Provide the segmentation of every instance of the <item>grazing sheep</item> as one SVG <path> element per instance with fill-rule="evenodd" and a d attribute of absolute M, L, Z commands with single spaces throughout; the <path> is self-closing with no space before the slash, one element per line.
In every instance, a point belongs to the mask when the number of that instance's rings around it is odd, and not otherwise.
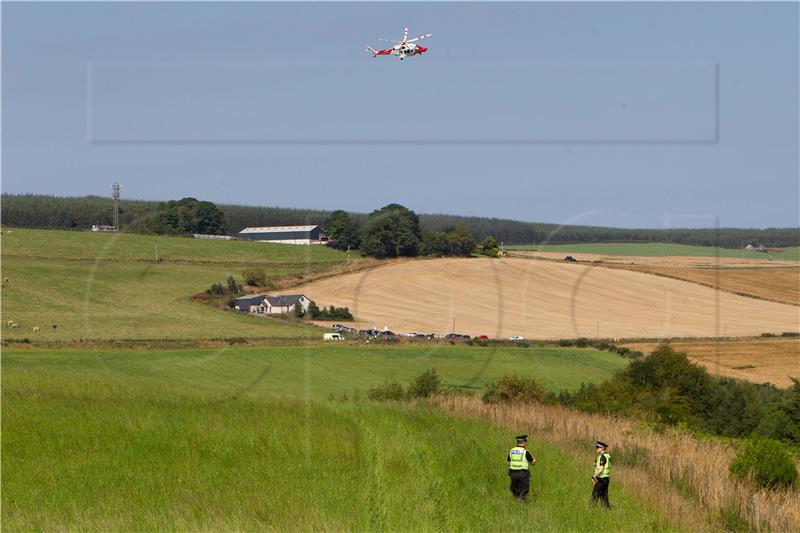
<path fill-rule="evenodd" d="M 34 326 L 32 329 L 33 333 L 38 332 L 40 331 L 40 327 L 38 326 Z"/>
<path fill-rule="evenodd" d="M 57 329 L 58 325 L 57 324 L 53 324 L 52 327 L 54 330 Z"/>
<path fill-rule="evenodd" d="M 11 321 L 9 325 L 9 327 L 13 329 L 17 329 L 18 328 L 18 324 L 16 322 L 12 321 Z"/>

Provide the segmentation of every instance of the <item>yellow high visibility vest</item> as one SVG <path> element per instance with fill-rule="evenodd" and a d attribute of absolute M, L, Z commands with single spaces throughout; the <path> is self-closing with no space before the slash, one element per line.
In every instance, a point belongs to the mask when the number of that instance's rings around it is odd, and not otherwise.
<path fill-rule="evenodd" d="M 514 447 L 509 451 L 510 458 L 510 462 L 509 466 L 511 470 L 529 470 L 529 464 L 527 458 L 527 450 L 523 447 Z"/>
<path fill-rule="evenodd" d="M 601 467 L 600 463 L 601 457 L 605 456 L 606 462 L 601 473 L 596 477 L 601 478 L 605 478 L 610 477 L 611 473 L 611 468 L 610 464 L 611 460 L 609 453 L 603 453 L 598 455 L 595 464 L 595 468 Z"/>

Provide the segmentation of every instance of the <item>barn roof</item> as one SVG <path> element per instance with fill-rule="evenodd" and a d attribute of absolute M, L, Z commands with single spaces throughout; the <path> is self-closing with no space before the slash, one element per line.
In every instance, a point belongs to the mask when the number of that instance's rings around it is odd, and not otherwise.
<path fill-rule="evenodd" d="M 249 227 L 242 230 L 238 233 L 269 233 L 288 232 L 311 231 L 319 226 L 317 225 L 301 225 L 299 226 L 284 226 L 262 227 Z"/>

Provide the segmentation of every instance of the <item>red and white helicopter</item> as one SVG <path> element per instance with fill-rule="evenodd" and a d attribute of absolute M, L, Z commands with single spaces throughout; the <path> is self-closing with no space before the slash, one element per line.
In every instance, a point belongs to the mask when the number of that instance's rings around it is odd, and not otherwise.
<path fill-rule="evenodd" d="M 368 46 L 366 50 L 373 54 L 373 58 L 382 55 L 397 55 L 402 61 L 405 57 L 422 54 L 428 50 L 426 47 L 419 46 L 416 42 L 422 40 L 431 36 L 432 34 L 425 34 L 409 40 L 408 37 L 408 27 L 404 28 L 404 35 L 402 41 L 395 41 L 387 39 L 379 39 L 379 40 L 392 42 L 396 43 L 391 47 L 386 49 L 380 50 Z"/>

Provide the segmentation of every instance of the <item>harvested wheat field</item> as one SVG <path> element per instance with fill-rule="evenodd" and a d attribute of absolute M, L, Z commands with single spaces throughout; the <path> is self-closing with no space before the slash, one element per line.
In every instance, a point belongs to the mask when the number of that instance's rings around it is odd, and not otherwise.
<path fill-rule="evenodd" d="M 789 338 L 743 339 L 712 341 L 674 341 L 670 344 L 677 350 L 686 352 L 690 358 L 706 367 L 712 374 L 746 380 L 756 383 L 771 383 L 780 387 L 791 387 L 793 383 L 790 377 L 800 378 L 800 338 Z M 654 349 L 658 343 L 632 343 L 625 346 L 648 353 Z"/>
<path fill-rule="evenodd" d="M 800 305 L 800 267 L 746 268 L 692 268 L 657 266 L 631 265 L 616 265 L 611 268 L 623 268 L 631 270 L 676 278 L 712 287 L 716 287 L 724 291 L 795 305 Z"/>
<path fill-rule="evenodd" d="M 370 270 L 317 281 L 291 289 L 293 293 L 303 292 L 320 305 L 348 306 L 361 326 L 388 327 L 394 331 L 455 332 L 496 337 L 519 335 L 529 338 L 623 337 L 651 338 L 720 336 L 724 332 L 729 336 L 751 336 L 766 332 L 797 331 L 800 327 L 800 309 L 794 306 L 740 296 L 685 281 L 618 269 L 596 268 L 592 266 L 512 258 L 503 260 L 479 259 L 436 259 L 392 263 Z"/>

